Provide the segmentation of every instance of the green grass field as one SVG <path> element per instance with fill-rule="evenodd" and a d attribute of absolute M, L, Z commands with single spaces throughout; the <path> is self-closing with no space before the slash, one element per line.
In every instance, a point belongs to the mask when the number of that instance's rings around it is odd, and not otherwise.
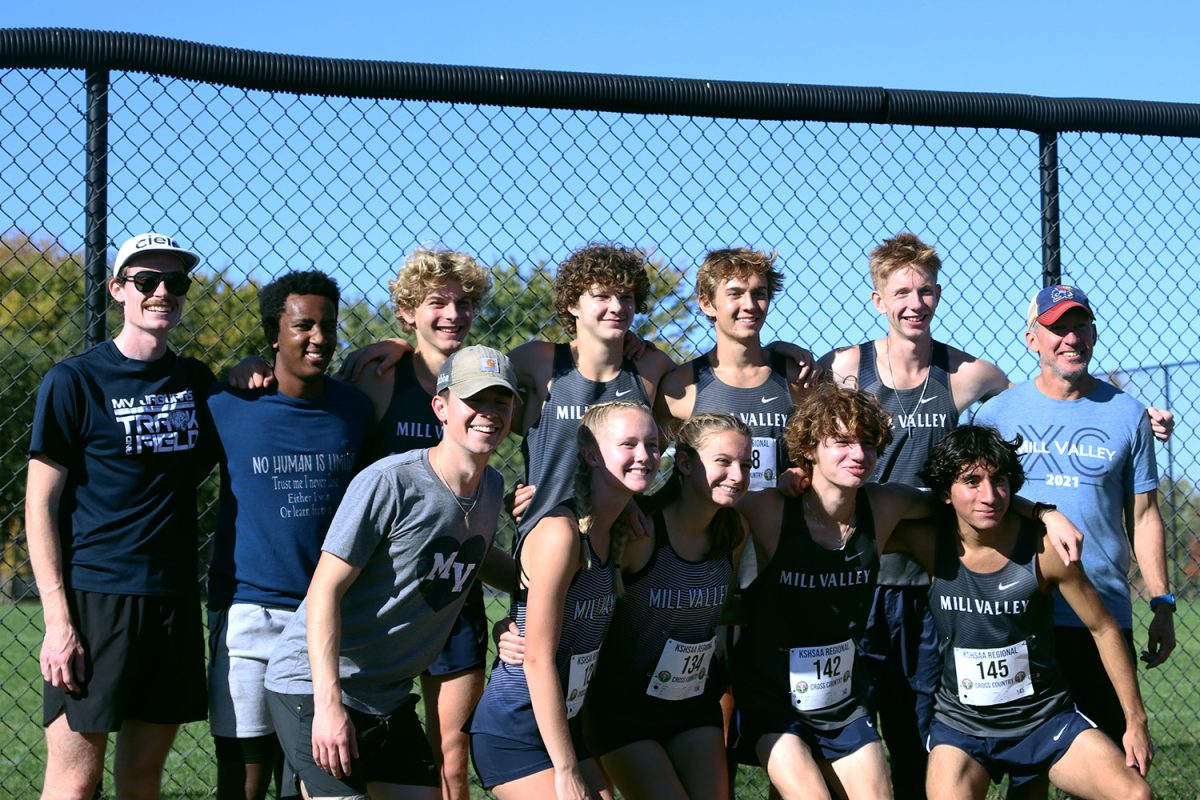
<path fill-rule="evenodd" d="M 1200 608 L 1182 602 L 1175 622 L 1179 646 L 1165 666 L 1140 673 L 1140 682 L 1148 712 L 1156 755 L 1150 781 L 1156 797 L 1166 800 L 1195 800 L 1200 784 L 1200 735 L 1196 722 L 1200 701 Z M 0 605 L 0 798 L 34 797 L 41 784 L 45 750 L 40 726 L 41 708 L 41 685 L 36 657 L 41 638 L 41 618 L 38 604 Z M 164 798 L 208 798 L 215 783 L 215 767 L 206 723 L 196 723 L 183 728 L 167 766 Z M 742 767 L 737 780 L 739 798 L 766 798 L 766 783 L 761 771 Z M 1145 620 L 1148 613 L 1143 602 L 1135 607 L 1136 619 Z M 494 617 L 505 613 L 499 602 L 489 609 Z M 1140 648 L 1146 636 L 1143 629 L 1134 633 Z M 990 796 L 1001 798 L 1003 794 L 995 789 Z"/>

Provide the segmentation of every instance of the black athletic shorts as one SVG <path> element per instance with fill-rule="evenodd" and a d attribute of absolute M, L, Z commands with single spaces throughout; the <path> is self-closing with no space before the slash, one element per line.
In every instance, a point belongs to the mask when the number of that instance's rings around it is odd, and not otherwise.
<path fill-rule="evenodd" d="M 598 693 L 588 697 L 589 748 L 595 755 L 602 756 L 634 742 L 649 740 L 665 745 L 678 735 L 695 728 L 712 727 L 723 734 L 723 717 L 718 696 L 702 696 L 679 701 L 662 700 L 642 696 L 610 697 Z"/>
<path fill-rule="evenodd" d="M 81 733 L 117 732 L 125 718 L 158 724 L 179 724 L 205 719 L 207 711 L 204 646 L 201 618 L 202 609 L 198 596 L 148 596 L 107 594 L 68 589 L 68 607 L 84 648 L 84 677 L 81 691 L 70 695 L 44 682 L 43 725 L 48 725 L 65 712 L 71 730 Z"/>
<path fill-rule="evenodd" d="M 351 762 L 351 773 L 339 781 L 316 765 L 312 753 L 313 696 L 282 694 L 267 690 L 267 702 L 287 764 L 303 783 L 309 795 L 318 797 L 358 795 L 366 793 L 368 783 L 384 783 L 411 786 L 440 787 L 440 773 L 415 708 L 418 696 L 412 695 L 388 715 L 374 716 L 347 706 L 346 711 L 354 727 L 359 756 Z"/>

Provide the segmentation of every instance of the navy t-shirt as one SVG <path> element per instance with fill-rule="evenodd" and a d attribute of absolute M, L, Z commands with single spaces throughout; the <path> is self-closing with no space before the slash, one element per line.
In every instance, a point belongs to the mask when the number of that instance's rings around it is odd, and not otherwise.
<path fill-rule="evenodd" d="M 201 362 L 168 352 L 161 358 L 150 362 L 127 359 L 110 339 L 52 367 L 38 389 L 29 455 L 42 455 L 66 468 L 68 475 L 57 516 L 64 563 L 64 581 L 72 588 L 101 593 L 140 595 L 184 595 L 197 591 L 196 487 L 215 461 L 215 439 L 203 399 L 204 389 L 213 382 L 213 375 Z"/>
<path fill-rule="evenodd" d="M 313 399 L 294 398 L 277 391 L 238 391 L 218 383 L 209 388 L 208 403 L 221 444 L 221 494 L 209 584 L 209 605 L 220 608 L 236 601 L 281 608 L 297 608 L 306 593 L 328 526 L 356 469 L 374 417 L 367 395 L 339 381 L 326 379 L 323 395 Z"/>

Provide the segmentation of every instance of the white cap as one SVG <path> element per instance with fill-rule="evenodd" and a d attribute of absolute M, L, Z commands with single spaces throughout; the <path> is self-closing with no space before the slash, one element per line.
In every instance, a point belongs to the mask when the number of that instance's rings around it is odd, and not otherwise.
<path fill-rule="evenodd" d="M 200 259 L 199 255 L 181 247 L 175 239 L 158 233 L 150 232 L 135 236 L 128 239 L 121 245 L 113 265 L 112 273 L 114 277 L 118 275 L 120 271 L 131 259 L 140 254 L 156 252 L 174 253 L 183 263 L 185 271 L 189 271 L 199 263 Z"/>

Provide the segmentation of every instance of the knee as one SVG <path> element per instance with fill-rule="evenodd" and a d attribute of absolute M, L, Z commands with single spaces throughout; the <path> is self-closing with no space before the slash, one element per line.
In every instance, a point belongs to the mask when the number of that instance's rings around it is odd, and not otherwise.
<path fill-rule="evenodd" d="M 46 798 L 66 798 L 84 800 L 92 800 L 102 779 L 104 752 L 103 748 L 93 752 L 69 752 L 65 754 L 51 745 L 47 758 L 42 796 Z"/>
<path fill-rule="evenodd" d="M 47 798 L 70 800 L 93 800 L 102 774 L 101 770 L 79 770 L 61 771 L 54 775 L 48 768 L 45 778 L 42 797 Z"/>
<path fill-rule="evenodd" d="M 1151 800 L 1151 790 L 1147 782 L 1138 775 L 1132 776 L 1128 790 L 1123 796 L 1126 800 Z"/>
<path fill-rule="evenodd" d="M 134 754 L 131 758 L 128 754 L 124 757 L 114 760 L 113 779 L 117 796 L 134 800 L 156 800 L 160 795 L 163 768 L 164 764 L 157 759 L 141 754 Z"/>

